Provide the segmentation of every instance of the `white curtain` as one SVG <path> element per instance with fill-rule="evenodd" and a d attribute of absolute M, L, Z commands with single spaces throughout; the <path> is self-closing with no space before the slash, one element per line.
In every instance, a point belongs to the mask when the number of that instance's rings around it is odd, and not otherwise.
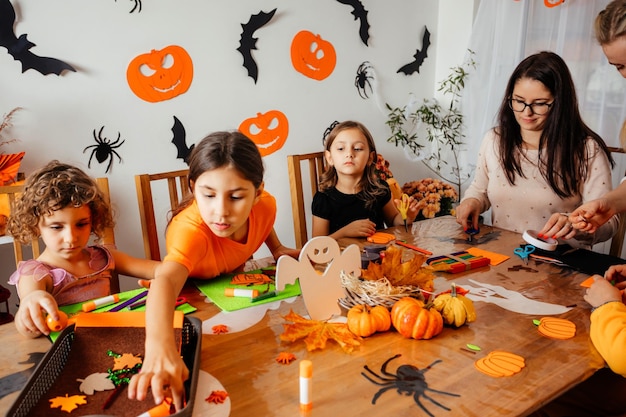
<path fill-rule="evenodd" d="M 475 52 L 476 69 L 471 74 L 465 88 L 462 105 L 467 129 L 466 134 L 467 153 L 470 161 L 474 160 L 482 137 L 495 124 L 497 112 L 508 79 L 519 62 L 529 55 L 544 50 L 550 50 L 560 55 L 567 63 L 575 82 L 582 116 L 586 123 L 605 139 L 609 147 L 619 147 L 619 131 L 626 116 L 626 79 L 622 78 L 613 66 L 609 65 L 594 36 L 593 23 L 596 15 L 608 4 L 609 0 L 549 0 L 481 0 L 467 48 Z M 624 169 L 620 167 L 617 182 L 623 175 Z"/>
<path fill-rule="evenodd" d="M 463 155 L 470 166 L 475 161 L 483 134 L 495 125 L 498 109 L 509 77 L 519 62 L 529 55 L 544 50 L 550 50 L 560 55 L 568 65 L 575 83 L 582 117 L 588 125 L 602 137 L 610 147 L 619 147 L 619 132 L 626 117 L 626 79 L 622 78 L 614 67 L 609 65 L 594 35 L 593 25 L 595 17 L 608 4 L 609 0 L 496 0 L 481 0 L 467 48 L 475 52 L 476 67 L 470 75 L 463 94 L 462 109 L 467 130 L 465 140 L 467 152 Z M 615 187 L 626 171 L 626 155 L 614 154 L 617 164 L 612 174 Z M 606 253 L 606 245 L 596 249 Z"/>

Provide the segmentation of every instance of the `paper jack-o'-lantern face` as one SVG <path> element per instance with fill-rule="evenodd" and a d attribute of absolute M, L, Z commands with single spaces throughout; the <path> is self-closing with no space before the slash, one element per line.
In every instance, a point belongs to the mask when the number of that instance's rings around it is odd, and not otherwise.
<path fill-rule="evenodd" d="M 287 138 L 289 130 L 289 125 L 287 117 L 281 112 L 277 110 L 272 110 L 263 114 L 258 112 L 257 116 L 244 120 L 239 127 L 239 131 L 252 140 L 256 144 L 259 149 L 261 156 L 266 156 L 280 149 L 284 144 Z"/>
<path fill-rule="evenodd" d="M 291 46 L 291 54 L 292 64 L 295 70 L 310 78 L 317 80 L 322 80 L 329 76 L 334 70 L 336 63 L 336 55 L 334 47 L 331 43 L 308 31 L 301 31 L 293 38 Z"/>
<path fill-rule="evenodd" d="M 127 81 L 132 91 L 140 98 L 149 102 L 156 102 L 168 100 L 186 92 L 190 86 L 193 78 L 193 66 L 191 58 L 181 46 L 170 45 L 160 50 L 153 50 L 148 53 L 139 55 L 132 60 L 127 69 Z"/>

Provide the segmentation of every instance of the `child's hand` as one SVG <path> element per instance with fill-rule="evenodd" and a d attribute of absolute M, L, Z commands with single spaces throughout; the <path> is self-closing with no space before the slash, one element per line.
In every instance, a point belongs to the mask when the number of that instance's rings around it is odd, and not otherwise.
<path fill-rule="evenodd" d="M 20 306 L 15 317 L 15 322 L 17 330 L 24 336 L 34 338 L 44 335 L 48 335 L 50 331 L 45 318 L 46 313 L 52 315 L 55 320 L 59 320 L 58 308 L 57 303 L 50 293 L 44 290 L 37 290 L 30 293 L 25 297 L 20 300 Z"/>
<path fill-rule="evenodd" d="M 128 386 L 128 398 L 142 401 L 146 398 L 148 389 L 151 389 L 156 405 L 160 404 L 166 396 L 171 396 L 178 412 L 184 407 L 184 396 L 185 392 L 183 383 L 189 376 L 188 370 L 176 349 L 174 345 L 159 343 L 150 344 L 147 340 L 146 347 L 146 354 L 140 372 L 132 377 Z"/>
<path fill-rule="evenodd" d="M 418 202 L 415 198 L 411 196 L 412 197 L 408 197 L 408 204 L 399 199 L 394 199 L 394 203 L 401 215 L 404 209 L 403 204 L 406 204 L 406 217 L 407 223 L 412 223 L 418 215 L 420 210 L 425 207 L 425 202 Z"/>
<path fill-rule="evenodd" d="M 373 235 L 376 231 L 376 224 L 368 219 L 361 219 L 359 220 L 355 220 L 342 228 L 337 232 L 341 233 L 341 237 L 353 237 L 358 238 L 367 237 Z"/>
<path fill-rule="evenodd" d="M 598 275 L 594 275 L 595 282 L 587 290 L 584 299 L 593 307 L 597 307 L 605 303 L 613 301 L 622 301 L 621 291 L 610 283 L 612 282 Z"/>
<path fill-rule="evenodd" d="M 605 279 L 612 282 L 616 283 L 616 287 L 623 289 L 626 285 L 626 264 L 616 265 L 610 266 L 604 275 Z"/>
<path fill-rule="evenodd" d="M 289 256 L 295 259 L 299 259 L 300 250 L 286 247 L 282 245 L 280 245 L 272 254 L 275 260 L 279 260 L 278 259 L 280 256 L 285 255 Z"/>

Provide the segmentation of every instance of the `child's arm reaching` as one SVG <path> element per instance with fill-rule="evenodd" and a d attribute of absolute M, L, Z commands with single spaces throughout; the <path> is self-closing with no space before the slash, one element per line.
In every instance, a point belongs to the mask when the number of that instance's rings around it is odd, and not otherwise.
<path fill-rule="evenodd" d="M 189 372 L 182 359 L 177 349 L 174 337 L 173 326 L 174 309 L 175 301 L 186 281 L 189 271 L 182 265 L 176 262 L 167 261 L 162 264 L 151 284 L 146 306 L 146 331 L 145 356 L 140 373 L 133 376 L 128 387 L 128 395 L 130 399 L 144 400 L 150 387 L 156 404 L 160 404 L 165 397 L 167 388 L 169 388 L 177 410 L 183 409 L 184 391 L 183 382 L 188 378 Z"/>
<path fill-rule="evenodd" d="M 376 232 L 376 224 L 368 219 L 364 219 L 356 220 L 352 222 L 331 234 L 329 234 L 329 221 L 317 216 L 313 216 L 312 229 L 312 237 L 323 236 L 328 236 L 337 239 L 350 237 L 361 238 L 370 236 Z"/>
<path fill-rule="evenodd" d="M 292 257 L 298 259 L 300 252 L 300 250 L 289 248 L 284 246 L 280 241 L 274 229 L 273 228 L 268 237 L 266 238 L 265 243 L 267 245 L 275 260 L 278 260 L 279 257 L 283 255 L 287 255 Z"/>
<path fill-rule="evenodd" d="M 115 260 L 115 269 L 117 273 L 124 275 L 151 280 L 155 278 L 156 271 L 161 262 L 147 259 L 136 258 L 118 250 L 108 247 L 108 248 Z"/>
<path fill-rule="evenodd" d="M 56 301 L 48 291 L 52 286 L 50 275 L 40 280 L 36 280 L 31 276 L 21 276 L 18 285 L 18 292 L 20 296 L 20 305 L 15 317 L 15 324 L 19 333 L 27 337 L 34 338 L 44 335 L 48 335 L 51 332 L 47 325 L 44 312 L 53 316 L 54 320 L 59 320 L 58 307 Z"/>
<path fill-rule="evenodd" d="M 391 199 L 383 208 L 383 212 L 386 224 L 390 226 L 397 226 L 404 225 L 404 220 L 400 211 L 399 208 L 402 203 L 402 201 L 398 199 Z M 406 223 L 411 225 L 419 213 L 420 207 L 418 201 L 412 197 L 409 197 L 408 203 Z"/>

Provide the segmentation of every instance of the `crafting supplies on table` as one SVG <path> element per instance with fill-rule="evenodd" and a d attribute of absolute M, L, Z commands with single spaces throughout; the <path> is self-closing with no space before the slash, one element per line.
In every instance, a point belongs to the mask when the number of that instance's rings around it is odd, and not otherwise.
<path fill-rule="evenodd" d="M 458 273 L 472 269 L 474 269 L 489 265 L 491 259 L 481 256 L 476 256 L 466 251 L 459 251 L 461 252 L 456 252 L 446 255 L 438 256 L 430 258 L 426 261 L 428 265 L 435 266 L 445 266 L 446 268 L 442 270 L 443 272 Z"/>

